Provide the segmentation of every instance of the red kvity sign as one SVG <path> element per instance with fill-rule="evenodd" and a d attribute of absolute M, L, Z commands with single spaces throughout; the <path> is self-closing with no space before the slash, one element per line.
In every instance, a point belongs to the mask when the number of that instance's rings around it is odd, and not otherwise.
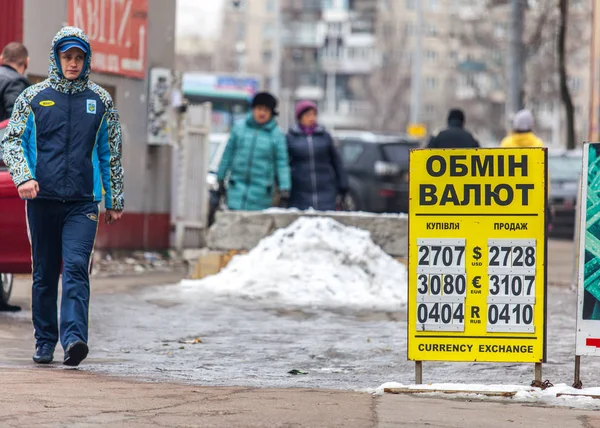
<path fill-rule="evenodd" d="M 146 41 L 148 16 L 148 0 L 69 0 L 68 7 L 68 23 L 84 30 L 89 37 L 93 51 L 92 62 L 92 71 L 97 72 L 115 74 L 135 78 L 144 79 L 146 74 L 146 53 L 147 45 Z"/>

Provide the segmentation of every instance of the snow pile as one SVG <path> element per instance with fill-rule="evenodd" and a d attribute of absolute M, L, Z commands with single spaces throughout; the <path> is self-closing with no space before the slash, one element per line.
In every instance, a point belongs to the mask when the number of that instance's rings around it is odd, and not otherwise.
<path fill-rule="evenodd" d="M 389 256 L 379 247 L 373 243 L 368 232 L 352 227 L 347 227 L 330 218 L 310 217 L 301 217 L 287 228 L 278 230 L 273 234 L 265 238 L 248 254 L 234 257 L 227 267 L 218 274 L 198 281 L 183 281 L 184 290 L 214 293 L 218 295 L 235 296 L 253 300 L 266 300 L 270 303 L 278 302 L 296 306 L 343 307 L 398 310 L 407 303 L 407 276 L 405 266 Z"/>
<path fill-rule="evenodd" d="M 544 390 L 528 386 L 518 385 L 492 385 L 470 384 L 451 384 L 447 383 L 418 385 L 406 385 L 394 382 L 388 382 L 375 389 L 366 390 L 366 392 L 378 395 L 384 394 L 384 389 L 389 388 L 425 390 L 433 390 L 426 395 L 436 397 L 469 397 L 476 396 L 481 399 L 494 400 L 506 400 L 555 406 L 565 406 L 586 409 L 600 409 L 600 401 L 591 396 L 600 396 L 600 388 L 590 388 L 576 389 L 564 384 L 555 385 Z M 484 392 L 512 392 L 516 394 L 512 397 L 486 396 Z M 461 391 L 456 393 L 450 394 L 441 391 Z"/>
<path fill-rule="evenodd" d="M 310 216 L 325 215 L 334 217 L 362 217 L 385 218 L 407 218 L 409 214 L 403 213 L 375 213 L 363 211 L 319 211 L 312 208 L 305 210 L 300 210 L 296 208 L 284 208 L 274 207 L 258 212 L 261 214 L 297 214 L 301 213 L 305 216 Z"/>

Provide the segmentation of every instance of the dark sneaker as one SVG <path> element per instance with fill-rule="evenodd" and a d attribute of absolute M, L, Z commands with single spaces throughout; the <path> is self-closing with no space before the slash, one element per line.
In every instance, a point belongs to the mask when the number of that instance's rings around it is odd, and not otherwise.
<path fill-rule="evenodd" d="M 68 345 L 66 350 L 64 359 L 63 364 L 68 366 L 75 367 L 79 365 L 88 355 L 89 349 L 86 343 L 79 340 Z"/>
<path fill-rule="evenodd" d="M 12 305 L 5 303 L 0 303 L 0 312 L 17 312 L 21 311 L 21 307 L 20 306 Z"/>
<path fill-rule="evenodd" d="M 55 348 L 55 346 L 48 344 L 40 344 L 36 349 L 36 351 L 33 356 L 33 361 L 39 364 L 49 364 L 53 361 L 53 357 Z"/>

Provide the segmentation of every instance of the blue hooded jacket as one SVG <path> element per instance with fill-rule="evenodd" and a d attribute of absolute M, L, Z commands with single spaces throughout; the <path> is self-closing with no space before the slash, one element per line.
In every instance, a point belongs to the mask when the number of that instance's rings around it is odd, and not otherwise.
<path fill-rule="evenodd" d="M 46 80 L 28 88 L 17 99 L 7 130 L 2 142 L 3 158 L 17 187 L 30 180 L 36 180 L 39 185 L 38 198 L 66 201 L 77 201 L 100 202 L 104 191 L 106 209 L 120 210 L 124 209 L 123 182 L 123 169 L 121 163 L 121 130 L 117 111 L 108 92 L 89 80 L 92 51 L 87 37 L 81 29 L 74 27 L 63 27 L 53 39 L 50 55 L 49 76 Z M 62 42 L 69 40 L 78 41 L 88 48 L 83 69 L 79 77 L 74 80 L 66 80 L 61 69 L 57 47 Z"/>

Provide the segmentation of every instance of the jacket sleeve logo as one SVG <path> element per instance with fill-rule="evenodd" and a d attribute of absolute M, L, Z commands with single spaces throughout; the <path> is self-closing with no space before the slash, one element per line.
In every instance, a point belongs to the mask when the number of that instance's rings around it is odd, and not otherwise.
<path fill-rule="evenodd" d="M 47 107 L 54 106 L 55 104 L 55 102 L 51 100 L 42 100 L 44 101 L 40 101 L 39 104 L 40 106 Z"/>
<path fill-rule="evenodd" d="M 87 102 L 87 113 L 92 114 L 96 114 L 96 100 L 92 100 L 88 99 Z"/>

